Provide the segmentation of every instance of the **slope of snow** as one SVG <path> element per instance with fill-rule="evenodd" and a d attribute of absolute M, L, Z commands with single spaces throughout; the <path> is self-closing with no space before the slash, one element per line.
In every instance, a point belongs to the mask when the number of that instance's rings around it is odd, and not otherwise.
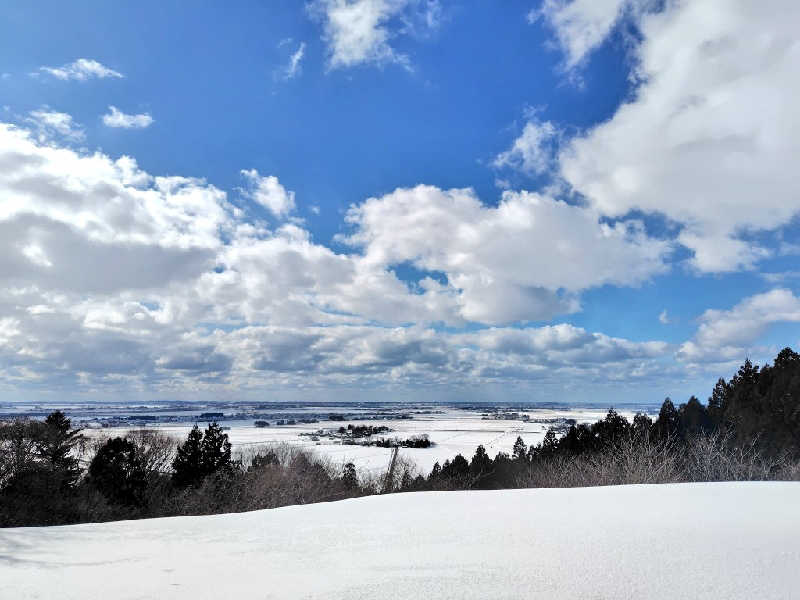
<path fill-rule="evenodd" d="M 797 598 L 800 588 L 800 483 L 716 483 L 621 487 L 400 494 L 229 515 L 171 518 L 61 527 L 0 529 L 0 598 L 135 599 L 402 598 L 680 599 Z"/>

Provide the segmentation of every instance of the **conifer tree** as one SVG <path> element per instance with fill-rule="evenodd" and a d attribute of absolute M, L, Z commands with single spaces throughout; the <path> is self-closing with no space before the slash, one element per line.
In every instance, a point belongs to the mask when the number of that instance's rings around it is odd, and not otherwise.
<path fill-rule="evenodd" d="M 343 472 L 341 478 L 342 482 L 347 489 L 354 489 L 358 487 L 358 480 L 355 466 L 353 462 L 349 462 L 344 465 Z"/>
<path fill-rule="evenodd" d="M 488 472 L 491 471 L 492 465 L 492 460 L 488 455 L 483 445 L 479 445 L 477 448 L 470 465 L 470 474 L 474 476 L 479 476 Z"/>
<path fill-rule="evenodd" d="M 73 429 L 69 418 L 61 411 L 57 410 L 49 415 L 41 426 L 37 427 L 36 438 L 36 451 L 39 458 L 43 460 L 48 469 L 61 478 L 62 484 L 66 487 L 73 487 L 80 476 L 81 472 L 78 459 L 72 452 L 84 439 L 80 429 Z"/>
<path fill-rule="evenodd" d="M 138 505 L 142 503 L 142 497 L 147 484 L 144 460 L 137 448 L 130 440 L 118 437 L 107 441 L 98 451 L 89 467 L 89 480 L 110 502 L 119 504 L 132 505 Z"/>
<path fill-rule="evenodd" d="M 527 448 L 522 438 L 518 436 L 514 444 L 512 453 L 512 457 L 514 461 L 523 461 L 527 459 Z"/>
<path fill-rule="evenodd" d="M 203 452 L 202 447 L 203 435 L 198 426 L 196 424 L 189 433 L 185 442 L 178 446 L 176 456 L 173 463 L 173 481 L 178 485 L 183 486 L 196 483 L 202 479 L 205 474 L 203 470 Z"/>
<path fill-rule="evenodd" d="M 212 422 L 205 431 L 202 443 L 202 463 L 205 476 L 221 469 L 225 469 L 231 467 L 231 445 L 229 441 L 228 436 L 216 422 Z"/>

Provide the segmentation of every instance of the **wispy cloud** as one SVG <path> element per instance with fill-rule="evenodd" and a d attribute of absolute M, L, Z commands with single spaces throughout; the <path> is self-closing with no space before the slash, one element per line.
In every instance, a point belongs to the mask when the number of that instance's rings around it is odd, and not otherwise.
<path fill-rule="evenodd" d="M 85 81 L 92 78 L 120 78 L 124 77 L 121 73 L 108 67 L 93 59 L 80 58 L 73 62 L 64 65 L 60 67 L 52 67 L 42 66 L 39 70 L 62 80 L 70 80 Z"/>
<path fill-rule="evenodd" d="M 114 106 L 109 106 L 109 113 L 102 116 L 102 120 L 105 126 L 116 128 L 124 128 L 128 129 L 148 127 L 155 121 L 149 113 L 135 114 L 125 114 Z"/>
<path fill-rule="evenodd" d="M 306 45 L 305 42 L 301 42 L 298 47 L 297 50 L 290 55 L 288 62 L 284 67 L 278 70 L 275 74 L 276 79 L 287 81 L 293 79 L 302 73 L 302 62 L 304 58 Z"/>
<path fill-rule="evenodd" d="M 82 127 L 76 123 L 71 115 L 65 113 L 52 110 L 45 106 L 39 109 L 29 112 L 29 116 L 24 120 L 34 126 L 40 141 L 47 141 L 55 139 L 60 139 L 66 141 L 79 142 L 85 140 L 85 133 Z"/>

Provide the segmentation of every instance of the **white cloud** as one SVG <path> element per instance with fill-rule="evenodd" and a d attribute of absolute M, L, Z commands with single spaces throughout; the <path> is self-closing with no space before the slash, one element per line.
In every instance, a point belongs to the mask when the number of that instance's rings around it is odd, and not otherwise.
<path fill-rule="evenodd" d="M 457 293 L 463 319 L 492 323 L 522 320 L 541 320 L 578 309 L 577 293 L 585 289 L 606 284 L 635 285 L 664 270 L 664 257 L 670 250 L 669 244 L 648 238 L 636 223 L 601 224 L 593 211 L 528 192 L 505 192 L 501 203 L 495 208 L 484 206 L 471 190 L 442 190 L 429 186 L 400 189 L 381 198 L 372 198 L 350 209 L 346 218 L 357 230 L 345 241 L 364 250 L 366 263 L 386 267 L 408 262 L 423 270 L 445 273 L 450 288 Z"/>
<path fill-rule="evenodd" d="M 693 339 L 681 345 L 677 355 L 680 360 L 690 363 L 737 361 L 741 362 L 748 355 L 751 348 L 771 324 L 783 322 L 800 322 L 800 299 L 787 289 L 775 289 L 771 291 L 746 298 L 729 310 L 706 310 L 699 319 L 700 323 L 698 330 Z"/>
<path fill-rule="evenodd" d="M 302 72 L 302 62 L 304 55 L 306 44 L 302 41 L 297 50 L 291 55 L 287 66 L 284 71 L 284 78 L 288 80 L 292 79 L 297 76 Z"/>
<path fill-rule="evenodd" d="M 592 51 L 603 43 L 615 26 L 624 18 L 636 18 L 658 6 L 658 0 L 544 0 L 541 7 L 530 12 L 528 16 L 529 23 L 542 19 L 554 31 L 558 44 L 565 55 L 565 67 L 570 70 L 581 64 Z"/>
<path fill-rule="evenodd" d="M 79 142 L 85 140 L 85 133 L 82 127 L 75 122 L 70 114 L 51 110 L 47 107 L 44 107 L 30 112 L 26 122 L 34 125 L 37 131 L 40 141 L 47 141 L 55 138 L 67 141 Z"/>
<path fill-rule="evenodd" d="M 123 78 L 122 74 L 108 67 L 93 59 L 80 58 L 73 62 L 64 65 L 60 67 L 41 67 L 40 71 L 47 73 L 61 80 L 74 80 L 83 81 L 93 78 Z"/>
<path fill-rule="evenodd" d="M 367 63 L 382 64 L 395 63 L 411 69 L 409 57 L 397 51 L 390 43 L 393 37 L 402 34 L 413 34 L 420 30 L 428 30 L 438 27 L 441 11 L 438 1 L 410 0 L 315 0 L 309 4 L 310 13 L 323 23 L 323 38 L 328 45 L 328 64 L 331 69 L 351 67 Z"/>
<path fill-rule="evenodd" d="M 276 217 L 285 217 L 295 210 L 295 192 L 286 190 L 281 184 L 276 176 L 261 176 L 256 169 L 241 170 L 241 175 L 247 180 L 246 196 L 266 208 Z"/>
<path fill-rule="evenodd" d="M 127 114 L 122 112 L 114 106 L 109 106 L 109 113 L 102 115 L 102 121 L 107 127 L 132 129 L 130 128 L 145 128 L 150 126 L 155 121 L 149 113 L 135 114 Z"/>
<path fill-rule="evenodd" d="M 510 167 L 526 173 L 539 175 L 551 171 L 554 165 L 554 158 L 561 133 L 557 127 L 549 121 L 543 121 L 531 120 L 526 123 L 522 133 L 513 143 L 510 149 L 501 153 L 495 158 L 493 165 L 497 168 Z"/>
<path fill-rule="evenodd" d="M 677 240 L 692 251 L 691 265 L 700 272 L 724 272 L 749 268 L 776 251 L 753 240 L 749 234 L 777 229 L 789 223 L 800 211 L 800 180 L 795 173 L 800 154 L 800 113 L 794 100 L 800 93 L 800 51 L 794 25 L 800 18 L 800 4 L 786 0 L 766 11 L 760 2 L 710 0 L 702 2 L 668 2 L 664 12 L 644 16 L 641 21 L 642 43 L 636 48 L 640 86 L 634 98 L 620 107 L 612 118 L 563 146 L 559 159 L 561 176 L 601 214 L 617 218 L 636 210 L 664 216 L 681 227 Z"/>
<path fill-rule="evenodd" d="M 350 212 L 356 235 L 364 239 L 366 254 L 341 254 L 312 241 L 310 233 L 292 221 L 270 231 L 262 224 L 246 223 L 223 192 L 199 179 L 154 176 L 142 171 L 132 158 L 83 153 L 37 141 L 30 133 L 5 124 L 0 127 L 0 319 L 0 375 L 7 386 L 23 389 L 118 393 L 123 390 L 195 394 L 202 390 L 295 389 L 325 386 L 409 388 L 422 385 L 471 386 L 478 384 L 593 382 L 612 366 L 626 383 L 662 376 L 666 345 L 661 342 L 634 342 L 585 331 L 566 324 L 518 330 L 506 328 L 459 334 L 436 331 L 428 323 L 463 324 L 466 317 L 481 319 L 491 301 L 509 317 L 526 316 L 541 310 L 537 294 L 552 302 L 549 289 L 531 293 L 524 285 L 581 286 L 618 277 L 608 272 L 586 280 L 586 274 L 567 273 L 553 280 L 545 269 L 571 271 L 575 238 L 567 236 L 547 257 L 535 256 L 547 247 L 535 238 L 550 227 L 571 227 L 582 240 L 594 235 L 600 254 L 613 261 L 626 243 L 637 249 L 637 233 L 602 227 L 578 209 L 529 195 L 508 196 L 498 208 L 483 207 L 469 192 L 416 188 L 369 201 Z M 457 233 L 448 259 L 422 238 L 396 238 L 403 247 L 381 260 L 391 223 L 379 224 L 382 212 L 398 230 L 413 222 L 449 227 Z M 394 275 L 390 262 L 414 257 L 422 267 L 441 265 L 459 287 L 424 278 L 412 289 Z M 529 246 L 535 261 L 505 266 L 511 246 L 484 246 L 491 232 Z M 625 281 L 647 276 L 651 268 L 627 261 Z M 251 171 L 257 189 L 265 178 Z M 452 221 L 443 214 L 455 208 Z M 529 308 L 516 295 L 534 304 Z"/>
<path fill-rule="evenodd" d="M 666 309 L 662 310 L 658 317 L 659 322 L 666 325 L 671 323 L 671 320 Z"/>

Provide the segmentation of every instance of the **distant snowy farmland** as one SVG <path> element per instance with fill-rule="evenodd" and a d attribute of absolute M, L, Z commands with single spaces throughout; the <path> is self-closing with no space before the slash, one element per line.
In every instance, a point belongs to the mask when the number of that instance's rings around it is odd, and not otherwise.
<path fill-rule="evenodd" d="M 0 598 L 114 599 L 173 598 L 182 600 L 213 599 L 381 598 L 536 599 L 797 599 L 800 558 L 800 483 L 714 483 L 593 488 L 407 493 L 236 514 L 54 527 L 0 530 Z"/>
<path fill-rule="evenodd" d="M 441 463 L 461 452 L 469 461 L 478 445 L 484 445 L 491 458 L 499 452 L 510 453 L 518 435 L 528 444 L 538 444 L 544 437 L 552 419 L 571 418 L 580 423 L 591 423 L 603 418 L 607 410 L 593 409 L 541 409 L 525 412 L 529 420 L 484 420 L 479 411 L 457 410 L 443 407 L 443 414 L 419 416 L 411 420 L 362 420 L 354 418 L 343 421 L 322 421 L 318 423 L 275 426 L 264 428 L 255 428 L 252 421 L 223 421 L 235 451 L 249 451 L 261 446 L 285 443 L 303 447 L 328 458 L 336 465 L 351 461 L 361 470 L 377 472 L 387 469 L 392 449 L 332 443 L 324 438 L 318 442 L 311 441 L 310 434 L 319 429 L 335 429 L 348 423 L 378 426 L 385 425 L 393 430 L 386 436 L 403 438 L 421 434 L 427 434 L 435 445 L 426 449 L 401 449 L 400 456 L 415 464 L 421 473 L 427 475 L 436 461 Z M 191 428 L 190 424 L 180 425 L 159 425 L 158 429 L 182 441 Z M 87 431 L 89 435 L 124 435 L 126 428 L 107 428 Z M 634 412 L 620 409 L 621 414 L 632 420 Z"/>

